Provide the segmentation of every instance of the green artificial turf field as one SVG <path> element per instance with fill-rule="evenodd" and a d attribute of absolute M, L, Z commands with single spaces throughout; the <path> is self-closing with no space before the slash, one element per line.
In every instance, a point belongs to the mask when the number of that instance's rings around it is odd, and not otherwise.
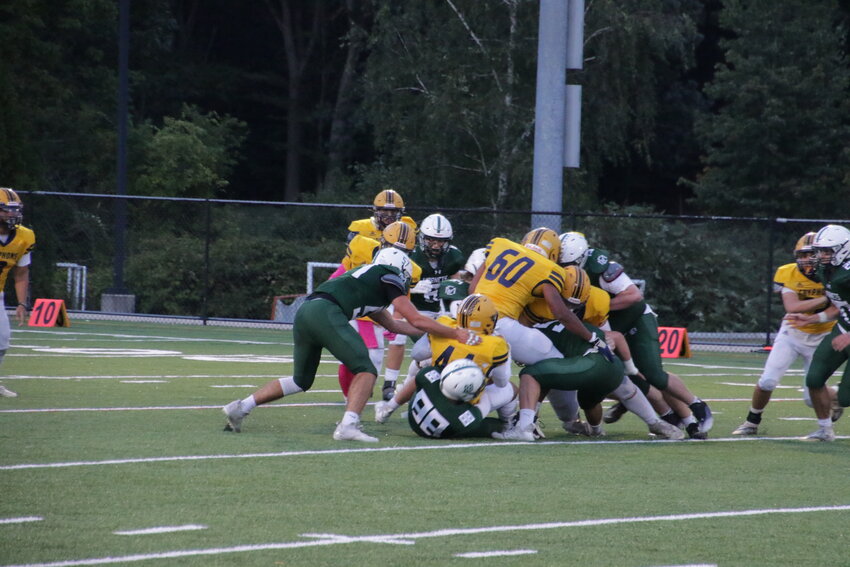
<path fill-rule="evenodd" d="M 15 328 L 0 381 L 21 396 L 0 399 L 0 566 L 139 564 L 160 565 L 413 566 L 544 565 L 598 567 L 850 565 L 843 555 L 850 537 L 849 456 L 846 417 L 835 425 L 839 440 L 825 445 L 797 440 L 816 428 L 812 411 L 801 402 L 801 366 L 786 377 L 766 411 L 760 438 L 736 439 L 729 434 L 745 417 L 752 389 L 766 357 L 760 353 L 694 353 L 692 358 L 668 360 L 666 366 L 712 406 L 716 422 L 708 441 L 653 441 L 633 414 L 605 427 L 607 436 L 598 440 L 571 436 L 561 430 L 547 403 L 540 412 L 548 439 L 534 443 L 509 443 L 492 440 L 433 441 L 413 435 L 399 409 L 387 425 L 374 424 L 371 404 L 363 415 L 364 430 L 382 439 L 377 445 L 332 441 L 331 432 L 344 411 L 334 363 L 326 353 L 313 390 L 257 409 L 245 422 L 241 434 L 223 432 L 222 405 L 291 370 L 292 335 L 284 330 L 74 320 L 70 328 Z"/>

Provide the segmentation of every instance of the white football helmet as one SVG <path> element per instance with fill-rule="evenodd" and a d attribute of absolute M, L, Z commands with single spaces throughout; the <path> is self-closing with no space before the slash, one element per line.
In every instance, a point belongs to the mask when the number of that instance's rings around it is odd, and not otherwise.
<path fill-rule="evenodd" d="M 397 248 L 390 247 L 380 249 L 373 259 L 373 264 L 379 264 L 393 266 L 400 270 L 403 278 L 409 283 L 412 278 L 412 265 L 411 261 L 407 255 Z"/>
<path fill-rule="evenodd" d="M 589 254 L 589 248 L 587 240 L 583 233 L 572 231 L 561 234 L 559 238 L 561 243 L 560 252 L 559 263 L 563 265 L 576 265 L 583 269 Z"/>
<path fill-rule="evenodd" d="M 480 367 L 470 359 L 462 358 L 451 362 L 441 371 L 440 389 L 444 396 L 450 400 L 474 403 L 478 400 L 485 387 L 485 377 Z"/>
<path fill-rule="evenodd" d="M 831 264 L 837 266 L 842 264 L 847 260 L 850 255 L 850 230 L 838 225 L 826 225 L 817 232 L 812 243 L 813 248 L 816 250 L 819 259 L 822 264 Z"/>
<path fill-rule="evenodd" d="M 471 253 L 463 269 L 467 272 L 474 275 L 480 267 L 484 264 L 486 257 L 486 248 L 478 248 Z"/>
<path fill-rule="evenodd" d="M 447 218 L 440 213 L 430 215 L 423 220 L 420 227 L 419 238 L 419 244 L 424 254 L 429 258 L 436 259 L 442 256 L 445 252 L 449 250 L 453 236 L 453 232 L 451 224 Z"/>

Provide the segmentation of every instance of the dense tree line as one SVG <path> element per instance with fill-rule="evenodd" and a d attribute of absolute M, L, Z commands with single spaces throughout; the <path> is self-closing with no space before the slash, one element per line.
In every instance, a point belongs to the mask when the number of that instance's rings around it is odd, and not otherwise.
<path fill-rule="evenodd" d="M 131 0 L 129 193 L 139 195 L 367 204 L 379 187 L 394 186 L 419 207 L 477 207 L 496 210 L 528 210 L 530 203 L 539 4 L 534 0 L 436 0 L 416 3 L 378 0 Z M 568 81 L 583 85 L 582 168 L 565 172 L 564 211 L 653 212 L 819 218 L 845 215 L 833 205 L 850 198 L 849 0 L 587 0 L 583 71 L 569 71 Z M 117 0 L 8 0 L 0 10 L 0 183 L 26 191 L 116 193 L 118 10 Z M 342 234 L 323 234 L 310 215 L 288 213 L 283 222 L 275 213 L 244 210 L 211 223 L 215 236 L 240 234 L 253 251 L 250 262 L 230 263 L 240 245 L 215 241 L 211 253 L 220 293 L 213 315 L 265 317 L 273 294 L 303 292 L 303 263 L 311 258 L 299 237 L 335 258 Z M 142 311 L 199 314 L 205 270 L 202 214 L 145 203 L 132 207 L 127 271 Z M 587 222 L 575 225 L 649 274 L 653 290 L 677 298 L 665 316 L 695 318 L 706 326 L 747 328 L 753 322 L 735 310 L 720 311 L 712 282 L 694 276 L 693 250 L 716 250 L 716 226 L 664 227 L 664 238 L 689 238 L 692 243 L 668 248 L 663 265 L 651 266 L 636 224 Z M 71 200 L 40 199 L 42 243 L 74 243 L 64 251 L 40 245 L 41 262 L 72 260 L 90 266 L 95 297 L 111 281 L 111 207 Z M 751 279 L 729 274 L 734 305 L 750 305 L 763 298 Z M 724 246 L 764 248 L 766 240 L 729 232 Z M 796 227 L 770 241 L 778 254 L 786 254 L 798 231 Z M 35 267 L 36 285 L 61 287 L 62 277 Z M 233 304 L 232 294 L 250 280 L 250 303 Z M 520 230 L 513 217 L 493 215 L 505 230 Z M 333 222 L 344 225 L 346 216 L 330 212 Z"/>
<path fill-rule="evenodd" d="M 429 196 L 429 205 L 457 203 L 498 208 L 528 208 L 530 188 L 538 3 L 531 0 L 392 2 L 388 0 L 251 0 L 131 0 L 131 192 L 137 194 L 357 202 L 385 183 Z M 850 159 L 846 145 L 848 122 L 847 1 L 763 0 L 594 0 L 587 3 L 584 69 L 568 78 L 584 85 L 583 168 L 568 172 L 565 209 L 586 209 L 604 202 L 650 204 L 669 212 L 823 215 L 826 194 L 846 193 Z M 0 29 L 4 38 L 0 60 L 0 164 L 5 184 L 32 190 L 114 192 L 117 68 L 117 3 L 113 0 L 11 0 L 0 5 Z"/>

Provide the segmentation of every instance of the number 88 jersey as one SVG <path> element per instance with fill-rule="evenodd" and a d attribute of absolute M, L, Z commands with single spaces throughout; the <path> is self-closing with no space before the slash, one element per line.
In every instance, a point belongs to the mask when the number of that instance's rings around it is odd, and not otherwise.
<path fill-rule="evenodd" d="M 536 297 L 542 297 L 542 285 L 547 283 L 553 285 L 559 293 L 564 289 L 565 276 L 563 268 L 540 254 L 505 238 L 494 238 L 487 245 L 483 272 L 473 292 L 487 295 L 495 304 L 501 317 L 518 319 L 524 307 Z"/>

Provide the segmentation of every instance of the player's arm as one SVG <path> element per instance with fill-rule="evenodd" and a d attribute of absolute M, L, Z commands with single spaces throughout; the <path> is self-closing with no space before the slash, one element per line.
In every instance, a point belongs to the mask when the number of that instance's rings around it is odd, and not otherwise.
<path fill-rule="evenodd" d="M 810 324 L 822 322 L 832 321 L 838 318 L 839 311 L 838 307 L 834 305 L 830 305 L 827 309 L 815 314 L 791 313 L 787 314 L 785 318 L 792 326 L 801 327 Z"/>
<path fill-rule="evenodd" d="M 479 266 L 474 275 L 469 286 L 469 293 L 471 294 L 475 293 L 475 289 L 478 283 L 481 278 L 484 271 L 484 265 Z"/>
<path fill-rule="evenodd" d="M 825 296 L 801 300 L 796 292 L 788 288 L 783 288 L 781 294 L 782 300 L 786 313 L 803 313 L 823 307 L 829 304 L 829 299 Z"/>
<path fill-rule="evenodd" d="M 634 284 L 632 284 L 611 298 L 610 307 L 609 306 L 610 311 L 622 310 L 640 301 L 644 298 L 642 293 L 638 287 Z"/>
<path fill-rule="evenodd" d="M 554 317 L 560 321 L 568 331 L 582 338 L 587 341 L 590 341 L 592 334 L 583 324 L 579 318 L 566 306 L 560 293 L 556 287 L 549 283 L 544 283 L 541 287 L 545 299 Z"/>
<path fill-rule="evenodd" d="M 373 314 L 372 318 L 391 332 L 409 335 L 416 335 L 422 332 L 453 339 L 466 344 L 477 344 L 481 341 L 477 336 L 463 328 L 452 328 L 444 325 L 420 313 L 411 302 L 407 296 L 402 295 L 395 298 L 392 302 L 395 313 L 404 317 L 404 321 L 396 319 L 385 311 Z"/>
<path fill-rule="evenodd" d="M 29 265 L 23 266 L 18 265 L 13 268 L 14 285 L 18 301 L 16 309 L 16 315 L 19 325 L 24 325 L 27 311 L 26 305 L 28 297 L 29 285 Z"/>

